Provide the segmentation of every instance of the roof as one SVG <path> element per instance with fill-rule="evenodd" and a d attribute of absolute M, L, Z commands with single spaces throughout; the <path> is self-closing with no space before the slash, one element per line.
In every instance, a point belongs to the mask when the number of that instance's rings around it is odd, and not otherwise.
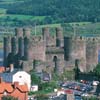
<path fill-rule="evenodd" d="M 4 93 L 5 91 L 9 93 L 10 93 L 17 89 L 21 92 L 27 92 L 28 90 L 28 88 L 26 84 L 21 85 L 17 84 L 18 85 L 9 83 L 3 82 L 1 82 L 0 85 L 0 93 Z"/>
<path fill-rule="evenodd" d="M 4 66 L 0 66 L 0 73 L 3 73 L 5 71 L 5 67 Z"/>
<path fill-rule="evenodd" d="M 18 71 L 15 71 L 11 72 L 10 73 L 8 72 L 0 73 L 0 77 L 2 77 L 5 82 L 12 82 L 12 76 Z"/>
<path fill-rule="evenodd" d="M 24 71 L 19 71 L 16 69 L 12 72 L 8 72 L 0 73 L 0 77 L 2 77 L 5 82 L 12 82 L 13 78 L 13 75 L 18 72 L 22 72 Z"/>
<path fill-rule="evenodd" d="M 27 92 L 28 90 L 28 88 L 26 84 L 22 85 L 20 85 L 16 88 L 18 89 L 22 92 Z"/>
<path fill-rule="evenodd" d="M 5 85 L 5 82 L 1 82 L 3 83 L 0 83 L 0 93 L 3 93 L 4 91 L 11 92 L 13 91 L 13 89 L 10 83 L 6 83 Z"/>

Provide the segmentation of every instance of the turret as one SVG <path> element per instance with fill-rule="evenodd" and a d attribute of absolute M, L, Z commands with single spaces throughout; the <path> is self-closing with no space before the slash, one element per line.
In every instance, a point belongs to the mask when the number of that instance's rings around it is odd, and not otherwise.
<path fill-rule="evenodd" d="M 3 45 L 4 49 L 4 66 L 8 67 L 7 66 L 7 59 L 8 55 L 11 51 L 11 38 L 9 37 L 4 37 L 4 47 Z"/>
<path fill-rule="evenodd" d="M 11 50 L 13 55 L 16 55 L 18 52 L 18 39 L 16 37 L 12 37 L 11 42 Z"/>
<path fill-rule="evenodd" d="M 30 28 L 24 28 L 23 31 L 23 36 L 26 37 L 30 37 L 31 33 L 31 32 Z"/>
<path fill-rule="evenodd" d="M 71 57 L 72 45 L 72 38 L 70 37 L 64 37 L 64 56 L 65 60 L 69 61 Z"/>
<path fill-rule="evenodd" d="M 63 47 L 63 37 L 62 28 L 58 27 L 60 28 L 56 28 L 56 46 L 59 47 Z"/>
<path fill-rule="evenodd" d="M 23 28 L 15 28 L 15 36 L 19 38 L 19 37 L 23 37 Z"/>
<path fill-rule="evenodd" d="M 94 38 L 90 38 L 92 39 L 88 39 L 86 43 L 86 68 L 87 66 L 88 71 L 93 70 L 98 63 L 98 41 Z"/>
<path fill-rule="evenodd" d="M 25 37 L 24 40 L 24 56 L 25 60 L 28 60 L 29 58 L 29 38 Z"/>
<path fill-rule="evenodd" d="M 24 41 L 22 37 L 18 38 L 18 53 L 21 58 L 24 54 Z"/>
<path fill-rule="evenodd" d="M 44 40 L 48 38 L 50 36 L 49 29 L 50 28 L 46 27 L 42 29 L 42 33 L 43 37 Z"/>

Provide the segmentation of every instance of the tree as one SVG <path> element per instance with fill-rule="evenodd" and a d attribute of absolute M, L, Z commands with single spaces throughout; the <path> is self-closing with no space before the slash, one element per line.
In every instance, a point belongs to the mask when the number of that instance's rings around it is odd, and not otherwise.
<path fill-rule="evenodd" d="M 31 74 L 31 84 L 40 84 L 41 82 L 41 81 L 40 77 L 37 76 L 33 70 L 32 70 L 30 74 Z"/>
<path fill-rule="evenodd" d="M 19 99 L 12 96 L 4 96 L 3 95 L 2 100 L 17 100 Z"/>
<path fill-rule="evenodd" d="M 40 94 L 36 96 L 37 100 L 48 100 L 49 99 L 47 95 Z"/>
<path fill-rule="evenodd" d="M 96 69 L 95 67 L 93 71 L 94 73 L 100 81 L 100 63 L 98 64 L 97 63 Z"/>

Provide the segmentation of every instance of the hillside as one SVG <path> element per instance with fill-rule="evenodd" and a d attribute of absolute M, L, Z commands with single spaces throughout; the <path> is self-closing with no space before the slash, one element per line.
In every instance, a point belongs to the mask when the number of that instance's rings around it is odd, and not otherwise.
<path fill-rule="evenodd" d="M 58 22 L 73 22 L 77 21 L 75 22 L 84 21 L 92 21 L 92 22 L 96 21 L 100 21 L 100 0 L 61 0 L 63 1 L 59 0 L 24 0 L 24 2 L 17 2 L 13 3 L 10 7 L 8 7 L 7 13 L 10 14 L 22 14 L 38 16 L 49 16 L 48 21 L 49 22 L 57 23 Z"/>

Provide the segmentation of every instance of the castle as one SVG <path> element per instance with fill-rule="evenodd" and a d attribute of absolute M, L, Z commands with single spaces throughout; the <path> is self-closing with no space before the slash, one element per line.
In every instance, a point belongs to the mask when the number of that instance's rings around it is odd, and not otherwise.
<path fill-rule="evenodd" d="M 15 36 L 9 37 L 4 37 L 4 65 L 5 67 L 9 67 L 9 65 L 13 63 L 15 67 L 15 68 L 22 69 L 26 71 L 29 71 L 33 69 L 39 72 L 44 71 L 46 71 L 50 73 L 54 71 L 61 73 L 65 70 L 73 69 L 75 66 L 76 62 L 78 62 L 78 65 L 81 71 L 84 72 L 88 72 L 94 69 L 95 67 L 98 63 L 98 57 L 100 50 L 100 41 L 99 37 L 79 37 L 81 36 L 65 37 L 63 35 L 63 30 L 59 27 L 60 28 L 56 28 L 56 34 L 53 36 L 50 35 L 49 28 L 43 28 L 42 31 L 42 35 L 40 36 L 32 36 L 31 34 L 31 30 L 28 28 L 16 28 L 15 31 Z M 39 62 L 36 64 L 37 60 Z"/>

